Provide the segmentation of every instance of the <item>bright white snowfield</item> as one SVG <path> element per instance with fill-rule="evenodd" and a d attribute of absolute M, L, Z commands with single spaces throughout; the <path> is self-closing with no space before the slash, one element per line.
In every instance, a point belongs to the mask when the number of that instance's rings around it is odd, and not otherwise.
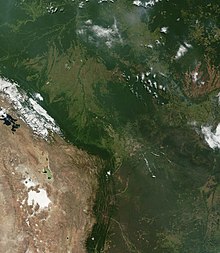
<path fill-rule="evenodd" d="M 19 85 L 0 78 L 0 94 L 11 102 L 13 107 L 15 108 L 23 121 L 33 129 L 34 133 L 42 137 L 43 138 L 47 138 L 49 134 L 49 131 L 54 132 L 60 134 L 61 132 L 60 128 L 57 126 L 54 120 L 51 116 L 49 116 L 46 110 L 41 106 L 33 99 L 28 97 L 26 93 L 23 91 L 18 89 Z M 39 94 L 38 96 L 38 101 L 39 99 Z"/>

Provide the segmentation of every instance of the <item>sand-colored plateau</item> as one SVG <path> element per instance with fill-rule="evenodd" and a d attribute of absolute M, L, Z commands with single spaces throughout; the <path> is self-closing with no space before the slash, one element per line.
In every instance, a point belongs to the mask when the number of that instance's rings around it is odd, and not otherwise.
<path fill-rule="evenodd" d="M 68 253 L 78 253 L 85 252 L 85 241 L 95 221 L 92 211 L 97 187 L 97 180 L 98 160 L 94 157 L 79 149 L 67 143 L 59 136 L 50 137 L 50 141 L 46 141 L 34 135 L 31 129 L 26 126 L 9 104 L 5 101 L 1 99 L 0 106 L 6 108 L 8 113 L 17 119 L 21 127 L 13 134 L 10 127 L 0 123 L 0 205 L 0 253 L 47 253 L 51 252 Z"/>

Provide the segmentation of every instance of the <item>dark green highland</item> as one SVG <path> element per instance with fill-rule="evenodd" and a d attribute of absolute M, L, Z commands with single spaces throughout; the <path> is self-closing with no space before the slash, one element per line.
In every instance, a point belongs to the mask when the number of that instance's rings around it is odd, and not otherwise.
<path fill-rule="evenodd" d="M 56 121 L 69 141 L 104 159 L 104 166 L 99 178 L 99 189 L 94 210 L 98 221 L 87 241 L 87 249 L 89 253 L 109 252 L 116 253 L 220 253 L 220 154 L 218 148 L 212 150 L 207 144 L 201 131 L 201 126 L 208 125 L 215 127 L 220 121 L 220 109 L 217 95 L 220 90 L 219 56 L 220 52 L 220 4 L 218 0 L 187 0 L 135 1 L 136 5 L 130 0 L 101 1 L 97 0 L 81 1 L 62 0 L 58 1 L 34 0 L 0 0 L 0 75 L 16 82 L 30 94 L 38 92 L 45 98 L 41 104 Z"/>

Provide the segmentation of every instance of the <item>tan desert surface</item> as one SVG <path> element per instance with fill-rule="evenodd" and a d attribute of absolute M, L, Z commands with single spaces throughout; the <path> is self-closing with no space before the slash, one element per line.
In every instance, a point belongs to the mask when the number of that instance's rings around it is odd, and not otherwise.
<path fill-rule="evenodd" d="M 85 241 L 95 221 L 92 212 L 92 207 L 94 202 L 97 183 L 98 160 L 94 157 L 79 149 L 67 143 L 59 136 L 53 136 L 47 141 L 35 136 L 32 131 L 18 116 L 9 104 L 5 101 L 1 99 L 0 106 L 5 108 L 9 114 L 16 118 L 21 127 L 13 134 L 10 126 L 5 125 L 0 121 L 0 208 L 0 253 L 80 253 L 85 252 Z"/>

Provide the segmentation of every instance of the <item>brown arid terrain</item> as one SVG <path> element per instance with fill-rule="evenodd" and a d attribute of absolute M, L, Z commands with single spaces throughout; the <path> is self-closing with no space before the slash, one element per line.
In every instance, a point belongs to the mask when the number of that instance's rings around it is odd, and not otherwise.
<path fill-rule="evenodd" d="M 220 72 L 218 68 L 217 68 L 213 65 L 211 65 L 210 60 L 207 60 L 203 66 L 200 62 L 193 71 L 189 71 L 185 73 L 184 91 L 187 96 L 191 98 L 196 98 L 202 96 L 220 88 Z"/>
<path fill-rule="evenodd" d="M 29 127 L 18 118 L 18 123 L 22 126 L 13 134 L 10 126 L 6 126 L 0 121 L 0 203 L 0 253 L 77 253 L 86 252 L 85 247 L 85 241 L 95 221 L 92 211 L 97 185 L 98 159 L 67 143 L 59 136 L 50 137 L 50 141 L 46 141 L 34 135 Z M 0 106 L 6 108 L 8 113 L 17 119 L 16 113 L 6 101 L 1 100 Z"/>

